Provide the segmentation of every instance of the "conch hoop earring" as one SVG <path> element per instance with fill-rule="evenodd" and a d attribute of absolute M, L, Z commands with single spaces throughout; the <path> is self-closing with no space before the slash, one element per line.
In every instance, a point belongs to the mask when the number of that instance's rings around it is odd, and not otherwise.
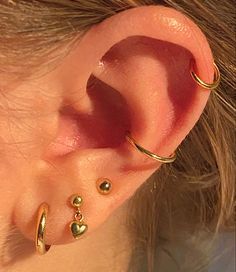
<path fill-rule="evenodd" d="M 175 161 L 177 156 L 176 155 L 175 153 L 169 157 L 162 157 L 146 149 L 137 143 L 134 138 L 133 138 L 129 132 L 127 132 L 126 137 L 127 141 L 140 152 L 150 158 L 160 162 L 163 163 L 171 163 Z"/>
<path fill-rule="evenodd" d="M 36 251 L 41 255 L 42 255 L 48 252 L 51 246 L 45 244 L 46 226 L 48 211 L 49 209 L 48 204 L 44 203 L 42 203 L 39 208 L 37 222 L 36 234 L 35 241 Z"/>
<path fill-rule="evenodd" d="M 215 89 L 219 86 L 221 78 L 219 69 L 215 63 L 213 63 L 214 67 L 214 82 L 212 83 L 207 83 L 202 80 L 198 77 L 194 71 L 193 67 L 193 63 L 194 63 L 192 60 L 191 64 L 191 68 L 190 72 L 192 77 L 198 85 L 206 89 L 211 90 Z"/>

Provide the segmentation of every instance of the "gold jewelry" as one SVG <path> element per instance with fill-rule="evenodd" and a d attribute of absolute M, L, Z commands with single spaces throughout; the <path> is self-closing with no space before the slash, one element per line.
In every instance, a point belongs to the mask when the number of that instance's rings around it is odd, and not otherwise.
<path fill-rule="evenodd" d="M 39 208 L 37 221 L 37 225 L 36 232 L 35 241 L 36 251 L 41 255 L 47 253 L 51 246 L 45 244 L 46 228 L 47 216 L 49 208 L 47 203 L 42 203 Z"/>
<path fill-rule="evenodd" d="M 192 64 L 192 69 L 191 74 L 193 78 L 197 83 L 199 85 L 207 89 L 213 89 L 217 88 L 220 82 L 221 78 L 219 69 L 215 63 L 214 64 L 215 73 L 214 76 L 214 82 L 212 84 L 208 84 L 202 81 L 193 71 L 193 62 Z M 226 105 L 234 112 L 236 111 L 234 106 L 227 101 L 227 100 L 223 98 L 219 92 L 214 92 L 214 93 L 218 98 L 220 101 Z"/>
<path fill-rule="evenodd" d="M 83 204 L 83 200 L 81 196 L 77 195 L 73 195 L 70 202 L 72 206 L 76 209 L 74 217 L 75 221 L 74 219 L 70 224 L 70 229 L 74 238 L 77 239 L 78 239 L 87 231 L 88 227 L 85 223 L 84 225 L 84 218 L 80 210 L 81 205 Z"/>
<path fill-rule="evenodd" d="M 137 143 L 132 137 L 129 132 L 127 132 L 126 137 L 127 141 L 140 152 L 147 156 L 148 157 L 163 163 L 171 163 L 175 161 L 176 159 L 176 155 L 175 153 L 169 157 L 163 157 L 159 156 L 156 154 L 149 151 L 138 144 Z"/>
<path fill-rule="evenodd" d="M 191 70 L 190 72 L 192 77 L 196 82 L 198 85 L 206 89 L 212 90 L 218 87 L 220 83 L 221 78 L 219 69 L 215 63 L 213 63 L 214 67 L 214 82 L 212 83 L 207 83 L 202 80 L 198 77 L 194 71 L 193 66 L 193 62 L 192 60 L 191 66 Z"/>
<path fill-rule="evenodd" d="M 112 183 L 109 179 L 105 178 L 101 178 L 97 180 L 97 189 L 100 194 L 106 195 L 110 193 L 112 188 Z"/>

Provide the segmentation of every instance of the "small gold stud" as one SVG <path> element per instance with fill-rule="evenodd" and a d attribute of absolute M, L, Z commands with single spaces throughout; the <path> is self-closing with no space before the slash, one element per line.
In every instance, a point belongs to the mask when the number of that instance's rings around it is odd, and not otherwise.
<path fill-rule="evenodd" d="M 80 207 L 83 203 L 83 200 L 81 196 L 77 195 L 73 195 L 71 198 L 71 205 L 76 208 Z"/>
<path fill-rule="evenodd" d="M 104 195 L 106 195 L 110 193 L 112 188 L 112 183 L 109 179 L 105 178 L 100 178 L 97 182 L 97 188 L 98 192 Z"/>

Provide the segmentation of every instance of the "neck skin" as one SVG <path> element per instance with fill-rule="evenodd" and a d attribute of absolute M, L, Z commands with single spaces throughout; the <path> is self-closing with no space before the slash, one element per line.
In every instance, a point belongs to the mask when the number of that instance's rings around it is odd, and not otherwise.
<path fill-rule="evenodd" d="M 36 272 L 40 271 L 49 272 L 67 271 L 74 272 L 111 271 L 115 272 L 128 271 L 129 262 L 131 254 L 131 242 L 125 226 L 127 209 L 127 203 L 119 209 L 101 226 L 97 230 L 78 241 L 72 244 L 57 246 L 52 246 L 50 250 L 46 255 L 42 256 L 35 254 L 32 243 L 22 241 L 18 249 L 7 266 L 1 268 L 1 261 L 0 264 L 0 271 L 17 272 L 26 272 L 24 271 Z M 8 251 L 12 253 L 14 250 L 9 249 Z M 22 252 L 25 252 L 24 256 Z"/>

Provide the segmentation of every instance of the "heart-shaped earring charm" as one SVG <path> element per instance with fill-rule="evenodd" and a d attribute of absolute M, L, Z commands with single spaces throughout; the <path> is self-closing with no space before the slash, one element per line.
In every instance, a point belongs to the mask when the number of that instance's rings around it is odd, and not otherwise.
<path fill-rule="evenodd" d="M 82 205 L 83 201 L 82 197 L 78 195 L 73 195 L 71 198 L 70 202 L 72 206 L 76 209 L 74 217 L 75 221 L 74 219 L 70 224 L 70 230 L 72 234 L 75 239 L 78 239 L 87 231 L 88 227 L 84 222 L 83 216 L 80 210 L 80 206 Z"/>
<path fill-rule="evenodd" d="M 86 224 L 81 223 L 77 221 L 73 221 L 72 223 L 71 221 L 70 227 L 72 234 L 75 239 L 79 239 L 81 236 L 82 235 L 87 231 L 88 227 Z"/>

